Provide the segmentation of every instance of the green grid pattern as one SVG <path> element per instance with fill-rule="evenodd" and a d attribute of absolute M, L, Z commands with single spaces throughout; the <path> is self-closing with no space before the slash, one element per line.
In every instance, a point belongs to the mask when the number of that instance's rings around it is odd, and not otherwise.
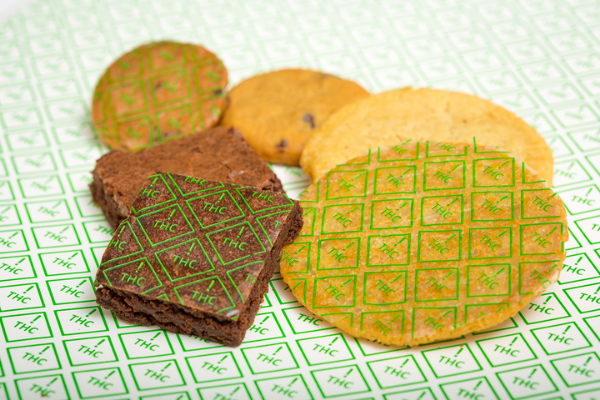
<path fill-rule="evenodd" d="M 0 297 L 13 287 L 30 289 L 31 302 L 18 309 L 0 310 L 0 400 L 38 398 L 69 399 L 273 399 L 368 399 L 593 399 L 600 393 L 600 151 L 600 6 L 595 0 L 335 1 L 250 0 L 242 2 L 214 2 L 189 0 L 113 1 L 40 0 L 28 3 L 0 25 L 0 232 L 17 232 L 22 241 L 17 249 L 0 248 Z M 551 146 L 555 159 L 554 185 L 569 211 L 568 255 L 559 283 L 500 326 L 450 342 L 402 350 L 348 337 L 299 305 L 278 273 L 271 282 L 272 289 L 240 348 L 231 349 L 197 338 L 124 323 L 95 305 L 89 283 L 112 234 L 89 197 L 88 185 L 95 159 L 107 151 L 91 128 L 89 110 L 93 87 L 104 69 L 123 52 L 157 37 L 204 44 L 224 60 L 233 84 L 250 75 L 282 67 L 309 67 L 354 79 L 373 92 L 411 85 L 463 91 L 489 99 L 512 110 L 536 128 Z M 297 198 L 309 181 L 299 168 L 273 166 L 290 197 Z M 297 286 L 305 284 L 306 278 L 298 274 Z"/>

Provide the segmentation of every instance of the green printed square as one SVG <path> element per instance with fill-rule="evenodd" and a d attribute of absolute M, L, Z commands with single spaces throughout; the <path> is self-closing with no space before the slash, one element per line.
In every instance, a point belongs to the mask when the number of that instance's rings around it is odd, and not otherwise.
<path fill-rule="evenodd" d="M 398 234 L 396 235 L 373 235 L 368 237 L 367 258 L 367 267 L 383 267 L 403 265 L 407 265 L 410 263 L 411 243 L 411 234 Z"/>
<path fill-rule="evenodd" d="M 29 247 L 24 234 L 22 230 L 18 229 L 13 230 L 0 231 L 0 252 L 3 254 L 18 252 L 22 252 L 29 251 Z"/>
<path fill-rule="evenodd" d="M 343 335 L 338 333 L 336 334 L 299 339 L 296 341 L 308 365 L 311 366 L 355 360 L 354 356 Z"/>
<path fill-rule="evenodd" d="M 29 255 L 20 256 L 0 257 L 0 282 L 13 281 L 17 279 L 32 279 L 37 277 L 37 275 L 32 261 Z"/>
<path fill-rule="evenodd" d="M 469 259 L 483 259 L 506 258 L 512 257 L 512 227 L 501 227 L 499 228 L 473 228 L 469 229 Z"/>
<path fill-rule="evenodd" d="M 207 383 L 224 380 L 239 378 L 244 377 L 232 352 L 222 352 L 218 353 L 203 354 L 197 356 L 187 357 L 186 361 L 196 383 Z"/>
<path fill-rule="evenodd" d="M 72 220 L 72 215 L 66 200 L 62 199 L 57 199 L 49 201 L 26 202 L 25 205 L 30 223 L 53 222 L 59 222 Z"/>
<path fill-rule="evenodd" d="M 142 391 L 149 390 L 185 386 L 186 383 L 180 368 L 176 360 L 172 359 L 170 360 L 165 360 L 134 364 L 130 364 L 129 367 L 132 376 L 138 390 Z"/>
<path fill-rule="evenodd" d="M 348 269 L 359 268 L 360 250 L 360 237 L 352 237 L 354 238 L 326 239 L 321 239 L 318 243 L 317 270 Z"/>
<path fill-rule="evenodd" d="M 569 352 L 592 347 L 592 345 L 583 332 L 575 322 L 570 322 L 561 324 L 553 325 L 546 327 L 532 329 L 531 332 L 539 344 L 547 355 L 563 354 Z"/>
<path fill-rule="evenodd" d="M 560 238 L 564 231 L 564 227 L 563 223 L 539 223 L 537 224 L 524 224 L 520 225 L 520 243 L 521 255 L 550 255 L 564 250 L 564 243 Z"/>
<path fill-rule="evenodd" d="M 87 171 L 69 172 L 66 174 L 69 184 L 70 188 L 73 193 L 89 193 L 89 184 L 94 180 L 89 170 L 85 170 Z M 62 185 L 56 176 L 56 179 L 60 185 L 61 189 L 61 194 L 64 194 L 64 190 L 62 190 Z M 43 181 L 41 185 L 48 185 L 47 181 Z M 52 181 L 49 182 L 52 183 Z"/>
<path fill-rule="evenodd" d="M 61 365 L 54 343 L 39 344 L 6 348 L 14 374 L 21 374 L 57 370 L 61 370 Z"/>
<path fill-rule="evenodd" d="M 59 310 L 54 310 L 54 313 L 57 320 L 62 335 L 65 336 L 108 331 L 105 319 L 100 307 L 85 307 L 83 308 L 75 308 Z"/>
<path fill-rule="evenodd" d="M 11 159 L 15 171 L 18 175 L 36 173 L 51 172 L 57 170 L 57 165 L 51 152 L 44 152 L 43 153 L 19 156 L 12 156 Z M 5 166 L 3 170 L 6 170 Z"/>
<path fill-rule="evenodd" d="M 60 305 L 76 303 L 95 302 L 95 298 L 93 286 L 92 278 L 88 277 L 78 277 L 80 278 L 75 278 L 51 280 L 46 281 L 46 284 L 54 305 Z"/>
<path fill-rule="evenodd" d="M 119 334 L 119 339 L 126 356 L 129 360 L 143 358 L 148 358 L 159 357 L 167 355 L 173 355 L 174 351 L 167 334 L 164 330 L 151 330 L 147 331 Z"/>
<path fill-rule="evenodd" d="M 450 300 L 458 300 L 459 272 L 457 268 L 442 268 L 440 269 L 417 269 L 415 277 L 415 300 L 418 302 L 424 302 Z"/>
<path fill-rule="evenodd" d="M 398 199 L 378 200 L 373 200 L 371 204 L 371 221 L 370 230 L 378 230 L 404 228 L 413 227 L 413 221 L 414 199 L 408 199 L 396 198 Z"/>
<path fill-rule="evenodd" d="M 80 398 L 84 399 L 97 398 L 103 398 L 120 395 L 124 395 L 129 393 L 126 383 L 120 368 L 115 367 L 73 372 L 71 373 Z"/>
<path fill-rule="evenodd" d="M 424 191 L 436 190 L 464 189 L 466 182 L 466 162 L 458 159 L 457 161 L 429 162 L 425 162 L 424 183 Z"/>
<path fill-rule="evenodd" d="M 322 234 L 339 233 L 363 232 L 364 208 L 364 203 L 357 203 L 355 204 L 342 204 L 325 206 L 323 211 L 322 222 Z"/>
<path fill-rule="evenodd" d="M 285 337 L 281 326 L 274 312 L 267 312 L 265 313 L 258 313 L 255 318 L 253 325 L 248 330 L 246 336 L 243 341 L 244 344 L 264 341 L 274 339 L 280 339 Z"/>
<path fill-rule="evenodd" d="M 492 367 L 511 365 L 522 362 L 525 362 L 537 359 L 537 357 L 529 344 L 521 333 L 507 335 L 484 339 L 476 341 L 478 346 Z"/>
<path fill-rule="evenodd" d="M 381 195 L 407 193 L 416 193 L 416 165 L 405 165 L 407 166 L 389 167 L 380 167 L 375 170 L 374 187 L 374 195 Z"/>
<path fill-rule="evenodd" d="M 462 245 L 462 230 L 441 230 L 439 231 L 419 231 L 418 236 L 418 262 L 435 262 L 458 261 L 461 259 Z"/>
<path fill-rule="evenodd" d="M 484 375 L 482 377 L 458 381 L 452 380 L 450 382 L 439 385 L 446 399 L 447 400 L 452 400 L 464 397 L 464 398 L 475 399 L 492 399 L 499 400 L 500 398 L 489 381 Z"/>
<path fill-rule="evenodd" d="M 247 388 L 245 383 L 240 383 L 216 386 L 205 387 L 197 389 L 199 395 L 201 400 L 227 399 L 234 395 L 236 400 L 239 398 L 241 400 L 251 399 L 251 396 Z M 180 400 L 179 398 L 174 400 Z"/>
<path fill-rule="evenodd" d="M 63 343 L 70 365 L 74 366 L 93 365 L 114 362 L 118 361 L 118 359 L 115 348 L 110 337 L 108 336 L 100 336 L 96 337 L 77 339 L 64 340 Z"/>
<path fill-rule="evenodd" d="M 55 276 L 90 272 L 89 265 L 85 256 L 84 255 L 82 250 L 74 250 L 70 251 L 64 251 L 45 253 L 40 253 L 39 258 L 46 276 Z"/>
<path fill-rule="evenodd" d="M 23 310 L 41 308 L 45 307 L 44 301 L 39 288 L 38 283 L 34 283 L 15 285 L 9 285 L 0 287 L 0 308 L 0 312 Z"/>
<path fill-rule="evenodd" d="M 32 393 L 41 398 L 50 397 L 54 400 L 67 400 L 71 399 L 62 374 L 57 374 L 53 375 L 49 375 L 16 379 L 15 383 L 18 395 L 21 400 L 29 399 Z"/>
<path fill-rule="evenodd" d="M 303 306 L 296 307 L 284 308 L 282 310 L 291 331 L 295 334 L 309 333 L 333 329 L 335 328 L 318 316 L 317 316 L 309 311 Z"/>
<path fill-rule="evenodd" d="M 39 313 L 22 314 L 11 316 L 0 317 L 0 322 L 1 330 L 7 343 L 41 339 L 54 337 L 45 311 Z"/>
<path fill-rule="evenodd" d="M 472 221 L 514 221 L 514 199 L 513 192 L 497 191 L 486 191 L 484 192 L 473 192 L 471 195 L 471 217 Z"/>
<path fill-rule="evenodd" d="M 511 158 L 502 157 L 504 158 L 491 158 L 477 159 L 473 161 L 473 187 L 511 187 L 515 185 L 515 160 Z"/>
<path fill-rule="evenodd" d="M 150 78 L 151 87 L 160 88 L 160 90 L 154 90 L 151 95 L 154 105 L 162 105 L 177 102 L 190 96 L 191 90 L 189 78 L 186 70 L 182 69 L 183 70 L 162 73 Z"/>
<path fill-rule="evenodd" d="M 170 140 L 168 134 L 171 132 L 180 132 L 184 131 L 191 132 L 196 132 L 197 121 L 192 108 L 192 104 L 183 104 L 167 109 L 162 109 L 154 113 L 154 119 L 157 135 L 158 142 L 162 142 Z"/>
<path fill-rule="evenodd" d="M 431 368 L 436 378 L 442 378 L 459 375 L 470 372 L 482 371 L 482 367 L 467 343 L 460 345 L 455 345 L 428 350 L 424 350 L 422 353 L 426 361 Z"/>
<path fill-rule="evenodd" d="M 146 88 L 143 81 L 139 80 L 122 84 L 114 85 L 108 89 L 108 103 L 107 105 L 111 115 L 116 119 L 125 116 L 148 110 L 149 103 L 147 97 Z"/>
<path fill-rule="evenodd" d="M 528 399 L 534 396 L 546 395 L 558 392 L 558 388 L 541 364 L 499 372 L 495 374 L 511 398 L 515 400 Z"/>
<path fill-rule="evenodd" d="M 319 389 L 321 396 L 328 398 L 337 397 L 346 398 L 347 396 L 370 392 L 371 390 L 362 372 L 357 365 L 350 365 L 346 366 L 333 368 L 327 368 L 319 370 L 310 371 Z"/>
<path fill-rule="evenodd" d="M 296 241 L 293 243 L 288 245 L 282 250 L 282 254 L 279 262 L 287 267 L 288 274 L 304 274 L 308 273 L 310 268 L 311 252 L 312 242 L 300 242 Z"/>
<path fill-rule="evenodd" d="M 330 171 L 327 175 L 327 183 L 326 200 L 333 200 L 347 198 L 355 198 L 366 197 L 367 193 L 368 171 L 367 169 L 361 169 L 357 170 Z"/>
<path fill-rule="evenodd" d="M 297 369 L 299 366 L 289 346 L 285 341 L 281 343 L 271 344 L 252 347 L 247 347 L 240 349 L 244 357 L 252 374 L 258 374 Z"/>
<path fill-rule="evenodd" d="M 311 400 L 314 399 L 305 380 L 301 374 L 280 377 L 261 379 L 255 380 L 255 384 L 258 390 L 262 400 L 267 400 L 272 399 L 274 395 L 284 396 L 307 400 Z M 209 398 L 211 399 L 220 398 L 217 396 Z M 247 399 L 251 399 L 249 395 Z M 210 399 L 206 396 L 206 400 Z"/>
<path fill-rule="evenodd" d="M 421 225 L 425 226 L 448 225 L 455 225 L 463 223 L 464 206 L 463 205 L 464 200 L 462 195 L 446 195 L 444 196 L 435 196 L 423 197 L 421 201 Z"/>
<path fill-rule="evenodd" d="M 377 383 L 380 388 L 386 390 L 390 388 L 399 387 L 407 385 L 429 382 L 428 381 L 422 370 L 416 361 L 413 355 L 406 355 L 397 357 L 367 362 L 367 365 L 371 371 Z"/>
<path fill-rule="evenodd" d="M 405 303 L 407 298 L 407 270 L 395 270 L 397 271 L 375 272 L 365 272 L 363 286 L 363 304 L 368 305 L 389 305 Z"/>
<path fill-rule="evenodd" d="M 502 264 L 469 265 L 467 267 L 467 298 L 485 297 L 504 296 L 510 296 L 511 292 L 511 264 Z"/>
<path fill-rule="evenodd" d="M 319 278 L 314 278 L 313 305 L 315 309 L 320 308 L 343 307 L 354 307 L 356 299 L 356 275 L 341 275 L 339 276 L 331 276 Z M 332 301 L 336 303 L 329 303 Z"/>
<path fill-rule="evenodd" d="M 37 129 L 31 129 L 16 131 L 6 132 L 5 136 L 8 147 L 11 152 L 16 152 L 26 150 L 41 150 L 50 147 L 50 143 L 48 138 L 47 133 L 44 129 L 39 128 Z"/>
<path fill-rule="evenodd" d="M 80 245 L 81 243 L 80 239 L 74 224 L 65 224 L 63 225 L 45 226 L 35 227 L 31 228 L 36 244 L 39 249 L 64 247 L 65 246 L 71 246 Z"/>
<path fill-rule="evenodd" d="M 378 154 L 377 158 L 378 162 L 412 161 L 411 160 L 415 161 L 419 159 L 419 154 L 420 142 L 416 142 L 415 150 L 409 150 L 404 146 L 413 140 L 411 138 L 400 144 L 389 147 L 385 147 L 386 150 L 392 150 L 388 151 L 389 157 L 383 157 L 381 153 L 381 147 L 378 147 Z M 369 157 L 370 155 L 370 149 L 369 151 Z"/>
<path fill-rule="evenodd" d="M 102 209 L 94 202 L 93 198 L 89 195 L 85 195 L 81 196 L 75 196 L 74 198 L 79 214 L 82 218 L 93 217 L 99 217 L 103 215 Z"/>

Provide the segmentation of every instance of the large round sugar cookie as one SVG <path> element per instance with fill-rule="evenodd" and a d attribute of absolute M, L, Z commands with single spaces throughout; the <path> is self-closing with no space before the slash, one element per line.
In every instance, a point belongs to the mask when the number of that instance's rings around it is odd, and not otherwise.
<path fill-rule="evenodd" d="M 202 46 L 168 41 L 144 44 L 124 54 L 111 64 L 101 77 L 95 88 L 92 107 L 92 121 L 100 139 L 113 149 L 128 151 L 135 151 L 159 143 L 202 131 L 217 124 L 226 105 L 227 99 L 224 91 L 228 83 L 227 71 L 220 59 Z"/>
<path fill-rule="evenodd" d="M 566 255 L 564 245 L 568 238 L 566 211 L 560 198 L 546 184 L 540 176 L 515 155 L 490 146 L 407 141 L 395 146 L 375 150 L 335 168 L 307 189 L 301 196 L 305 226 L 295 242 L 284 247 L 281 259 L 281 275 L 297 299 L 314 313 L 352 335 L 391 345 L 413 345 L 455 338 L 467 333 L 495 326 L 515 314 L 557 281 Z"/>
<path fill-rule="evenodd" d="M 223 115 L 221 125 L 238 128 L 249 144 L 267 161 L 275 164 L 298 165 L 301 153 L 310 136 L 325 122 L 330 115 L 348 103 L 371 95 L 356 82 L 317 71 L 302 69 L 284 69 L 250 77 L 232 88 L 229 94 L 230 103 Z"/>
<path fill-rule="evenodd" d="M 300 164 L 314 183 L 335 166 L 363 154 L 364 148 L 376 148 L 392 142 L 400 142 L 407 139 L 417 140 L 431 140 L 453 143 L 470 143 L 475 136 L 478 144 L 498 146 L 519 156 L 552 186 L 553 156 L 548 145 L 535 129 L 511 112 L 488 101 L 472 95 L 441 90 L 404 88 L 381 93 L 349 104 L 336 112 L 311 136 L 301 156 Z"/>

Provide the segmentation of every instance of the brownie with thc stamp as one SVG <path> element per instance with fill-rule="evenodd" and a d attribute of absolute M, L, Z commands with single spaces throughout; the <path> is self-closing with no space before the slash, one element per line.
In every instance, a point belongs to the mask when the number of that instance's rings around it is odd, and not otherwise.
<path fill-rule="evenodd" d="M 157 173 L 146 178 L 131 208 L 131 215 L 118 226 L 103 256 L 95 282 L 97 303 L 113 311 L 117 317 L 134 324 L 153 325 L 182 334 L 193 335 L 231 346 L 239 346 L 255 317 L 279 259 L 283 245 L 294 240 L 303 226 L 301 206 L 283 194 L 249 186 L 242 186 L 169 173 Z"/>

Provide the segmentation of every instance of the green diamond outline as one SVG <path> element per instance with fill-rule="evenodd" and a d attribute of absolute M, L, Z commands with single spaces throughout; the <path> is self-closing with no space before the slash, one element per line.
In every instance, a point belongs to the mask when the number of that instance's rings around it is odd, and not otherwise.
<path fill-rule="evenodd" d="M 223 266 L 228 265 L 233 263 L 255 255 L 261 254 L 266 252 L 266 250 L 255 230 L 253 228 L 249 221 L 245 221 L 245 222 L 220 229 L 206 234 L 207 238 L 220 261 Z M 258 243 L 259 243 L 263 250 L 259 252 L 241 257 L 231 261 L 225 263 L 215 245 L 210 237 L 210 235 L 237 227 L 241 226 L 246 224 L 250 229 L 254 235 Z"/>
<path fill-rule="evenodd" d="M 172 288 L 173 292 L 176 294 L 177 298 L 182 305 L 186 305 L 181 298 L 178 292 L 178 289 L 195 284 L 206 281 L 214 279 L 218 281 L 221 287 L 226 294 L 232 306 L 226 307 L 214 313 L 218 314 L 224 311 L 235 308 L 236 304 L 231 297 L 225 286 L 221 280 L 219 276 L 213 276 L 209 277 L 178 286 Z"/>
<path fill-rule="evenodd" d="M 111 259 L 104 263 L 101 263 L 100 266 L 102 266 L 117 260 L 128 257 L 133 256 L 135 256 L 144 252 L 144 248 L 137 237 L 129 221 L 125 219 L 117 228 L 117 230 L 115 230 L 115 235 L 119 229 L 123 230 L 125 225 L 129 226 L 130 231 L 135 239 L 141 250 L 140 251 L 129 254 L 119 257 Z M 113 237 L 109 243 L 107 247 L 107 249 L 109 248 L 111 244 L 114 239 L 114 234 Z M 85 261 L 85 256 L 84 259 Z"/>
<path fill-rule="evenodd" d="M 135 263 L 139 261 L 145 261 L 147 266 L 149 266 L 153 274 L 156 279 L 161 285 L 150 288 L 140 294 L 144 295 L 153 290 L 163 287 L 163 283 L 162 282 L 154 270 L 147 257 L 143 257 L 138 259 L 128 262 L 124 264 L 120 264 L 110 268 L 108 268 L 102 271 L 105 279 L 111 287 L 115 287 L 114 286 L 107 276 L 107 272 L 127 265 Z"/>
<path fill-rule="evenodd" d="M 228 189 L 227 189 L 213 193 L 207 194 L 193 198 L 185 200 L 186 204 L 194 216 L 200 227 L 204 229 L 217 225 L 237 219 L 245 217 L 245 214 L 242 209 L 232 195 Z M 219 194 L 220 193 L 227 194 L 241 213 L 241 215 L 217 222 L 205 226 L 201 223 L 200 219 L 192 207 L 189 203 L 191 201 L 197 200 L 202 198 Z"/>
<path fill-rule="evenodd" d="M 140 215 L 136 217 L 136 221 L 152 247 L 156 247 L 160 244 L 194 233 L 195 231 L 180 206 L 176 202 L 176 204 L 148 213 Z M 139 220 L 140 218 L 163 211 L 172 207 L 177 207 L 183 216 L 190 229 L 190 232 L 184 233 L 180 235 L 176 236 L 154 244 L 142 225 Z"/>
<path fill-rule="evenodd" d="M 154 254 L 160 265 L 162 269 L 165 273 L 171 282 L 175 282 L 195 276 L 204 274 L 215 270 L 215 267 L 201 243 L 198 238 L 193 238 L 193 239 L 180 243 L 164 249 Z M 195 242 L 201 249 L 209 264 L 212 268 L 208 270 L 194 274 L 175 279 L 172 278 L 167 269 L 159 258 L 159 254 L 160 254 L 176 247 L 182 246 L 190 243 Z"/>
<path fill-rule="evenodd" d="M 147 180 L 154 177 L 156 182 L 156 177 L 160 177 L 160 178 L 165 186 L 171 194 L 172 195 L 172 199 L 159 203 L 136 210 L 135 209 L 132 204 L 131 209 L 135 215 L 136 214 L 148 209 L 168 203 L 177 200 L 177 198 L 175 194 L 167 183 L 162 174 L 157 174 L 146 177 L 146 181 Z M 145 185 L 140 188 L 140 190 L 146 188 L 146 186 Z M 135 196 L 139 196 L 139 189 L 137 195 Z M 155 181 L 151 184 L 154 185 Z"/>

